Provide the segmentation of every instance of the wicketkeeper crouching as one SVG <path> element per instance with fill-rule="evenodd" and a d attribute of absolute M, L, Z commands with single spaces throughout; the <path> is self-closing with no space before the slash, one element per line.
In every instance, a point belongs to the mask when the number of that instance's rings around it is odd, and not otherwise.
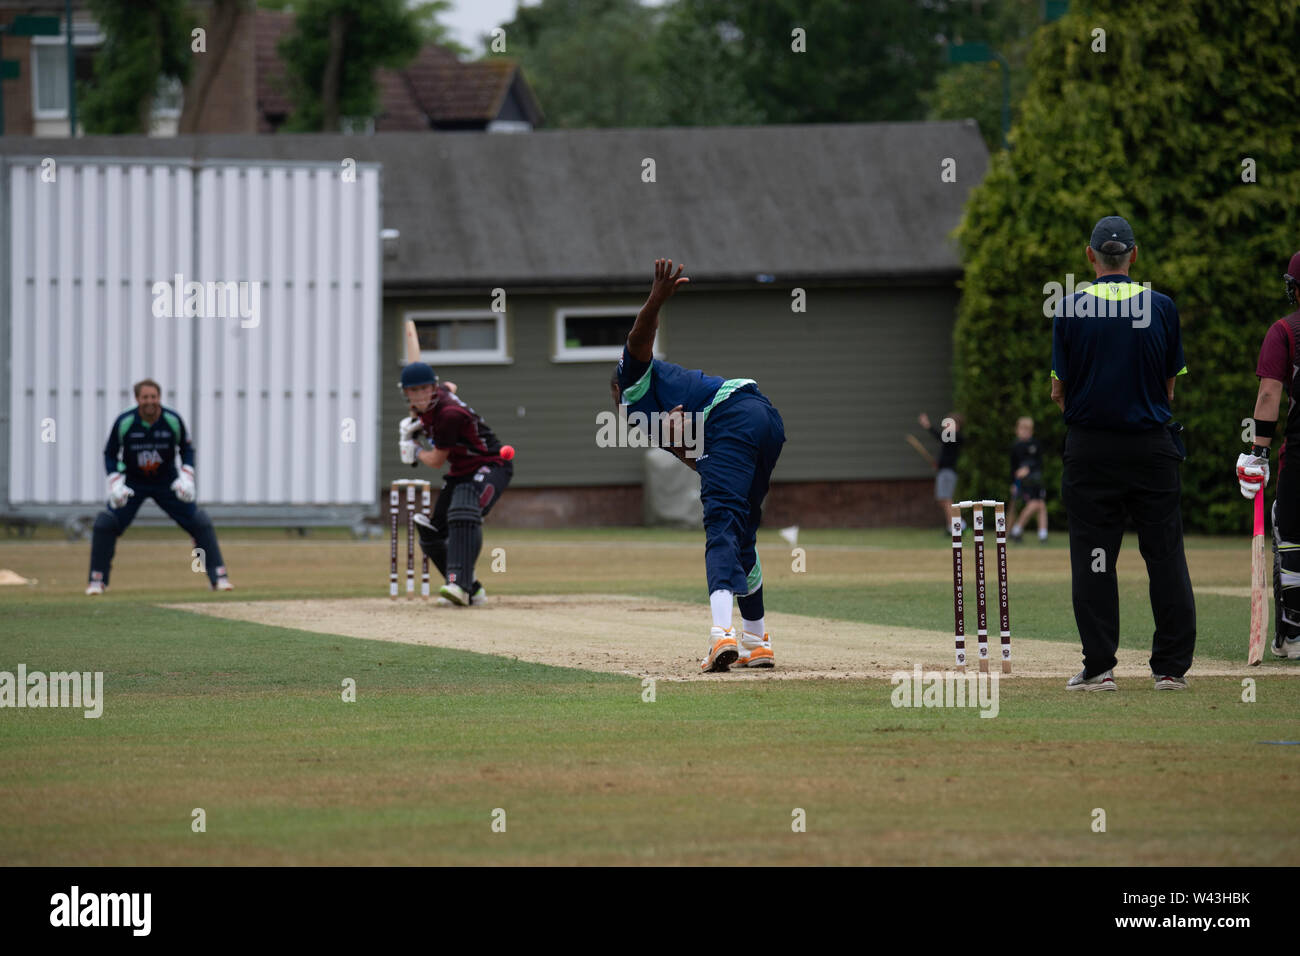
<path fill-rule="evenodd" d="M 196 492 L 193 449 L 186 426 L 178 413 L 161 405 L 159 384 L 147 378 L 133 386 L 138 406 L 123 413 L 114 422 L 103 454 L 108 475 L 108 508 L 96 517 L 93 527 L 92 550 L 87 595 L 102 595 L 107 588 L 117 539 L 129 527 L 145 499 L 151 498 L 191 537 L 203 555 L 204 569 L 213 590 L 232 591 L 212 522 L 206 512 L 195 505 Z M 178 452 L 183 462 L 179 470 L 174 466 Z"/>

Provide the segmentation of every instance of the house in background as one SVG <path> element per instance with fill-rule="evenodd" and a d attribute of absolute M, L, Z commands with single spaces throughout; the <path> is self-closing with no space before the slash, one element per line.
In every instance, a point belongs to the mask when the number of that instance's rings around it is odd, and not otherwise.
<path fill-rule="evenodd" d="M 444 130 L 503 132 L 523 132 L 541 125 L 542 112 L 519 66 L 504 58 L 462 63 L 452 51 L 427 43 L 410 64 L 400 70 L 378 69 L 379 105 L 375 116 L 347 118 L 345 132 L 363 133 Z M 277 51 L 278 42 L 292 29 L 294 14 L 258 10 L 254 17 L 257 132 L 275 132 L 285 122 L 291 109 L 285 66 Z M 214 130 L 212 132 L 242 132 L 242 130 Z"/>
<path fill-rule="evenodd" d="M 445 133 L 89 138 L 78 140 L 0 140 L 0 156 L 92 156 L 193 163 L 227 158 L 239 165 L 374 163 L 380 168 L 381 226 L 397 234 L 384 242 L 378 354 L 353 354 L 355 363 L 372 363 L 379 389 L 376 513 L 387 481 L 413 473 L 396 458 L 397 421 L 406 413 L 397 384 L 403 361 L 403 321 L 416 321 L 429 363 L 517 450 L 515 481 L 493 517 L 494 524 L 546 526 L 640 523 L 644 451 L 597 447 L 598 414 L 613 409 L 607 384 L 623 340 L 646 293 L 653 259 L 668 256 L 686 264 L 693 282 L 665 308 L 658 348 L 664 359 L 727 377 L 753 377 L 783 414 L 788 438 L 767 503 L 768 523 L 813 526 L 933 525 L 932 472 L 903 442 L 921 408 L 940 415 L 951 406 L 952 329 L 959 297 L 960 261 L 951 237 L 969 192 L 986 173 L 988 153 L 973 121 L 780 127 L 539 131 L 527 136 L 464 136 Z M 946 161 L 955 162 L 956 182 L 942 181 Z"/>
<path fill-rule="evenodd" d="M 518 65 L 506 58 L 464 63 L 450 50 L 428 43 L 403 70 L 378 69 L 379 100 L 374 116 L 344 118 L 344 132 L 360 133 L 447 130 L 502 132 L 526 132 L 542 124 L 542 112 Z M 278 52 L 278 42 L 293 29 L 293 13 L 259 10 L 250 3 L 234 21 L 230 43 L 205 96 L 194 132 L 210 134 L 275 133 L 286 122 L 292 106 L 285 65 Z M 3 37 L 0 54 L 20 63 L 19 78 L 2 82 L 6 136 L 69 137 L 66 31 L 55 36 Z M 93 78 L 92 59 L 106 39 L 83 1 L 73 4 L 73 42 L 77 81 L 90 82 Z M 176 136 L 184 104 L 184 90 L 175 82 L 160 84 L 151 119 L 151 136 Z M 56 16 L 63 27 L 65 6 L 63 2 L 0 4 L 0 26 L 20 15 Z M 213 5 L 195 2 L 193 9 L 197 23 L 206 24 Z"/>

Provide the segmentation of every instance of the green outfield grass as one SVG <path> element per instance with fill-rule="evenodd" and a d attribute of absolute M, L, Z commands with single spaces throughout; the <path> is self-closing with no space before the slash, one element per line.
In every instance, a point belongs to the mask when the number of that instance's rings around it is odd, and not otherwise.
<path fill-rule="evenodd" d="M 65 710 L 0 710 L 0 862 L 15 864 L 239 864 L 460 863 L 1285 864 L 1300 854 L 1300 834 L 1285 798 L 1300 779 L 1300 748 L 1263 742 L 1299 739 L 1300 681 L 1272 662 L 1259 670 L 1256 703 L 1244 703 L 1239 678 L 1201 678 L 1187 694 L 1156 694 L 1145 680 L 1112 695 L 1068 695 L 1059 679 L 1003 681 L 997 719 L 981 719 L 975 709 L 895 709 L 888 681 L 659 682 L 651 704 L 638 680 L 449 650 L 352 639 L 201 617 L 156 606 L 161 600 L 212 599 L 187 568 L 185 540 L 175 535 L 123 540 L 111 595 L 93 601 L 80 595 L 87 547 L 50 540 L 0 543 L 0 565 L 40 580 L 34 587 L 0 589 L 0 669 L 105 671 L 107 701 L 100 720 Z M 773 610 L 947 630 L 951 608 L 946 545 L 938 531 L 801 534 L 808 570 L 792 572 L 785 543 L 765 533 L 763 549 Z M 622 592 L 704 601 L 698 535 L 621 529 L 587 533 L 489 533 L 485 548 L 506 547 L 509 570 L 490 579 L 494 593 Z M 241 597 L 374 596 L 384 588 L 387 543 L 230 533 L 223 542 Z M 1026 545 L 1012 552 L 1012 625 L 1019 639 L 1073 639 L 1064 537 L 1047 546 Z M 1244 655 L 1245 597 L 1200 596 L 1201 655 L 1236 660 Z M 1188 550 L 1197 586 L 1244 585 L 1245 541 L 1195 540 Z M 1145 576 L 1132 543 L 1121 562 L 1123 613 L 1138 645 L 1150 639 Z M 193 809 L 207 811 L 207 833 L 190 832 Z M 340 699 L 344 678 L 356 680 L 357 703 Z M 796 807 L 806 812 L 807 833 L 790 829 Z M 496 808 L 506 811 L 506 833 L 491 831 Z M 1096 809 L 1106 811 L 1106 833 L 1092 831 Z"/>

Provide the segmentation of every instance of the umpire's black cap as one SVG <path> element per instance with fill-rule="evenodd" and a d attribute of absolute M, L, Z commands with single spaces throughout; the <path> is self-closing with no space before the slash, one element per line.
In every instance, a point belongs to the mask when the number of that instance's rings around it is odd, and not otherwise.
<path fill-rule="evenodd" d="M 1091 248 L 1106 255 L 1117 255 L 1131 250 L 1137 244 L 1132 229 L 1126 220 L 1118 216 L 1107 216 L 1098 221 L 1092 232 L 1090 243 Z"/>

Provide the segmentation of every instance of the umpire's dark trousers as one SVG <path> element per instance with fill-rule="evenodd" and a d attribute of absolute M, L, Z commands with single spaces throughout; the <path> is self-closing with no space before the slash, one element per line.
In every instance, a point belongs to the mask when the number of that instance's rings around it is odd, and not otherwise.
<path fill-rule="evenodd" d="M 1118 555 L 1127 520 L 1131 520 L 1137 531 L 1139 550 L 1147 566 L 1151 607 L 1155 623 L 1150 666 L 1154 675 L 1182 677 L 1193 661 L 1196 628 L 1194 598 L 1184 551 L 1181 515 L 1180 447 L 1165 426 L 1136 434 L 1076 427 L 1069 428 L 1063 455 L 1062 499 L 1067 513 L 1071 555 L 1073 608 L 1083 648 L 1085 676 L 1091 677 L 1114 667 L 1120 638 L 1117 574 Z"/>

